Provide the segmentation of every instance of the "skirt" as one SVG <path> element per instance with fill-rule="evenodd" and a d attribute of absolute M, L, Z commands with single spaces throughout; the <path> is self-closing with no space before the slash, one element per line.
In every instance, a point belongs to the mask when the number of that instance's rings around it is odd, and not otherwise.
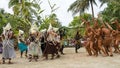
<path fill-rule="evenodd" d="M 3 50 L 2 57 L 6 59 L 13 58 L 17 57 L 16 56 L 13 43 L 13 40 L 4 40 L 3 43 Z"/>
<path fill-rule="evenodd" d="M 23 52 L 27 50 L 27 45 L 22 42 L 21 42 L 17 44 L 19 45 L 18 46 L 20 50 L 20 52 Z"/>

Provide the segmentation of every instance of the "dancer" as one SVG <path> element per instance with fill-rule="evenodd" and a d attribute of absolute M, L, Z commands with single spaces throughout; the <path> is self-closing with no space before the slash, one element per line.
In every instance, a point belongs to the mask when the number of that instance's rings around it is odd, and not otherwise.
<path fill-rule="evenodd" d="M 21 30 L 19 30 L 19 31 L 18 44 L 19 50 L 20 48 L 21 57 L 22 59 L 23 52 L 26 51 L 25 55 L 27 58 L 27 53 L 28 49 L 27 51 L 27 45 L 25 43 L 24 36 L 24 32 Z"/>
<path fill-rule="evenodd" d="M 12 29 L 11 31 L 11 26 L 9 22 L 4 29 L 4 32 L 2 36 L 3 38 L 3 51 L 2 55 L 3 63 L 4 64 L 6 59 L 9 59 L 9 62 L 7 63 L 11 64 L 12 63 L 11 60 L 13 58 L 15 58 L 16 54 L 15 56 L 14 45 L 14 35 Z"/>
<path fill-rule="evenodd" d="M 40 46 L 41 48 L 40 41 L 39 37 L 40 39 L 40 37 L 37 26 L 34 24 L 33 25 L 31 28 L 30 33 L 30 44 L 28 48 L 29 58 L 29 62 L 31 62 L 33 58 L 35 61 L 38 61 L 39 56 L 41 56 L 41 51 Z"/>

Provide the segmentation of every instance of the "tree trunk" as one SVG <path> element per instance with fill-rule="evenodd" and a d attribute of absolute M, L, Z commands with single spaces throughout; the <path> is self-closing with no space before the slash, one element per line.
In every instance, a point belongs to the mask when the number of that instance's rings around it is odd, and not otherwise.
<path fill-rule="evenodd" d="M 94 21 L 94 13 L 93 4 L 92 0 L 90 0 L 91 7 L 92 13 L 92 17 Z"/>

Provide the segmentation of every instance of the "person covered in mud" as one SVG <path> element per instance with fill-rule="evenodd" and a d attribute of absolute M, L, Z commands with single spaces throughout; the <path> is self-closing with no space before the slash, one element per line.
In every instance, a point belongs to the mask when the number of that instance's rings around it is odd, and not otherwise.
<path fill-rule="evenodd" d="M 106 56 L 108 55 L 113 56 L 112 51 L 112 34 L 111 36 L 112 32 L 110 29 L 106 28 L 104 24 L 101 26 L 101 32 L 103 43 L 104 48 L 105 46 Z M 109 51 L 110 53 L 111 54 L 108 53 Z"/>

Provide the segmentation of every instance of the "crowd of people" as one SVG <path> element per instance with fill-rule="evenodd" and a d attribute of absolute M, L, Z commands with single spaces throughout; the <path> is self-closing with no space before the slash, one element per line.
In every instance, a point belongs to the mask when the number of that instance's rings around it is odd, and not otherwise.
<path fill-rule="evenodd" d="M 38 60 L 40 56 L 45 57 L 45 59 L 48 59 L 48 54 L 52 54 L 51 59 L 54 59 L 54 57 L 59 58 L 60 56 L 60 54 L 58 53 L 64 54 L 63 52 L 64 46 L 64 37 L 63 37 L 52 28 L 50 24 L 49 29 L 42 32 L 41 33 L 35 25 L 32 27 L 31 25 L 31 28 L 29 32 L 29 35 L 27 39 L 24 36 L 24 31 L 20 30 L 19 31 L 17 39 L 18 41 L 18 47 L 20 51 L 20 56 L 22 59 L 24 51 L 25 53 L 25 58 L 26 56 L 29 60 L 29 62 L 34 61 L 32 60 L 38 61 Z M 104 56 L 113 56 L 113 47 L 115 53 L 120 53 L 119 47 L 120 37 L 120 25 L 117 20 L 113 21 L 112 24 L 114 24 L 116 27 L 116 29 L 114 29 L 110 28 L 110 25 L 105 26 L 107 25 L 104 23 L 101 24 L 103 25 L 98 25 L 98 23 L 96 19 L 93 26 L 90 26 L 90 22 L 84 20 L 85 28 L 85 32 L 84 41 L 85 41 L 82 46 L 81 43 L 80 39 L 82 38 L 81 34 L 77 31 L 74 39 L 75 41 L 75 52 L 78 53 L 78 51 L 77 51 L 80 47 L 84 46 L 86 50 L 90 56 L 99 56 L 97 55 L 102 54 Z M 13 30 L 12 32 L 12 28 L 9 22 L 6 26 L 7 27 L 3 27 L 3 32 L 1 36 L 0 37 L 0 51 L 2 54 L 2 62 L 3 64 L 7 63 L 4 61 L 7 59 L 9 60 L 8 63 L 11 64 L 11 59 L 16 57 L 16 53 L 14 49 L 14 44 L 15 38 Z M 66 46 L 68 44 L 66 43 L 65 43 Z"/>
<path fill-rule="evenodd" d="M 113 49 L 115 53 L 120 53 L 119 47 L 120 37 L 120 30 L 119 32 L 120 28 L 120 23 L 119 25 L 118 20 L 112 21 L 112 26 L 113 24 L 116 28 L 117 29 L 113 29 L 109 24 L 108 25 L 106 21 L 106 23 L 102 23 L 102 25 L 99 25 L 97 20 L 96 19 L 93 26 L 90 26 L 90 23 L 88 21 L 84 21 L 86 27 L 85 28 L 85 32 L 86 30 L 85 34 L 86 42 L 85 47 L 87 51 L 90 56 L 92 55 L 97 56 L 102 53 L 103 56 L 113 56 Z"/>
<path fill-rule="evenodd" d="M 18 47 L 20 52 L 20 56 L 22 59 L 24 51 L 25 53 L 25 58 L 26 56 L 29 60 L 29 62 L 34 61 L 32 60 L 38 61 L 39 57 L 45 57 L 45 59 L 48 59 L 48 54 L 51 54 L 52 55 L 51 59 L 55 59 L 54 58 L 55 55 L 58 59 L 60 57 L 59 52 L 62 54 L 64 54 L 63 51 L 63 45 L 60 41 L 64 40 L 62 39 L 64 38 L 61 38 L 59 34 L 51 27 L 51 24 L 49 28 L 47 28 L 49 29 L 43 32 L 40 32 L 36 26 L 34 25 L 32 26 L 31 27 L 31 28 L 29 32 L 29 35 L 27 39 L 25 39 L 24 35 L 24 31 L 20 30 L 19 31 L 17 38 L 18 42 Z M 12 30 L 12 28 L 9 22 L 6 26 L 7 27 L 3 27 L 3 32 L 0 38 L 0 46 L 1 50 L 0 48 L 2 55 L 2 63 L 4 64 L 7 62 L 4 61 L 8 59 L 9 61 L 8 63 L 11 64 L 12 63 L 11 60 L 12 59 L 16 57 L 16 53 L 14 47 L 14 42 L 16 39 L 16 38 Z"/>

